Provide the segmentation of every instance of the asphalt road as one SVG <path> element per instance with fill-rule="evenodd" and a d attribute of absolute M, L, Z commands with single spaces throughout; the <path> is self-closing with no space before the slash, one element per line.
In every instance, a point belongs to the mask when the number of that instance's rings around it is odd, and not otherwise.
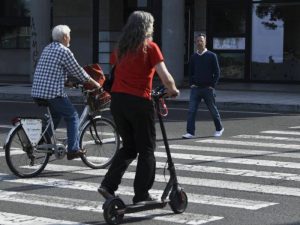
<path fill-rule="evenodd" d="M 265 113 L 261 112 L 221 111 L 225 131 L 222 137 L 218 138 L 212 137 L 214 127 L 209 113 L 204 109 L 198 111 L 196 139 L 184 140 L 180 137 L 185 132 L 187 109 L 186 105 L 169 105 L 169 114 L 166 118 L 165 124 L 173 158 L 176 164 L 178 179 L 188 196 L 189 202 L 186 212 L 182 214 L 173 214 L 169 206 L 153 211 L 142 212 L 135 214 L 125 215 L 123 223 L 132 224 L 198 224 L 221 225 L 296 225 L 300 224 L 299 208 L 300 204 L 300 156 L 299 152 L 300 146 L 300 116 L 292 114 Z M 48 164 L 44 172 L 36 178 L 26 179 L 19 179 L 12 175 L 7 167 L 2 147 L 10 127 L 10 119 L 16 116 L 23 115 L 38 116 L 42 115 L 41 109 L 31 103 L 7 102 L 0 102 L 0 181 L 0 224 L 105 224 L 102 212 L 102 206 L 103 200 L 96 190 L 106 170 L 93 170 L 88 168 L 80 161 L 55 160 Z M 165 186 L 168 175 L 164 176 L 164 170 L 166 161 L 161 133 L 157 123 L 157 170 L 156 181 L 153 188 L 155 197 Z M 120 188 L 119 194 L 125 203 L 130 203 L 133 194 L 132 185 L 135 168 L 133 164 L 125 175 Z"/>

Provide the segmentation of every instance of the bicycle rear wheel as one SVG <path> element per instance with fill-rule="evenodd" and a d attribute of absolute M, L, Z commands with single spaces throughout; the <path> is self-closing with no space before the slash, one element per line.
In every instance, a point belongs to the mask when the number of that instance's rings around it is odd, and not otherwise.
<path fill-rule="evenodd" d="M 32 177 L 36 176 L 41 173 L 47 164 L 49 160 L 50 155 L 46 153 L 40 153 L 35 151 L 23 129 L 20 124 L 11 134 L 7 143 L 5 146 L 5 156 L 7 164 L 9 168 L 16 176 L 24 178 Z M 45 137 L 40 141 L 44 143 L 49 143 Z"/>
<path fill-rule="evenodd" d="M 116 130 L 116 128 L 113 122 L 106 118 L 100 117 L 96 117 L 86 123 L 83 127 L 82 131 L 80 135 L 80 145 L 82 149 L 86 149 L 87 153 L 82 157 L 82 161 L 91 168 L 96 169 L 104 168 L 108 166 L 111 162 L 113 158 L 118 150 L 120 145 L 120 139 L 119 135 Z"/>

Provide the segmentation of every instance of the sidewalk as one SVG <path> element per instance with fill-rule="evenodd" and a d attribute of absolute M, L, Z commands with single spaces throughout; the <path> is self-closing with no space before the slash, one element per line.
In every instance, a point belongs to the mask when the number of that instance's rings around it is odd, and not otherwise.
<path fill-rule="evenodd" d="M 300 113 L 300 85 L 288 84 L 270 84 L 224 83 L 226 82 L 218 84 L 216 92 L 217 96 L 216 100 L 219 109 L 234 110 L 264 111 L 273 112 L 283 112 Z M 0 100 L 15 100 L 32 101 L 30 96 L 31 88 L 31 84 L 8 84 L 2 83 L 0 86 Z M 189 100 L 189 89 L 180 89 L 180 96 L 171 100 L 177 103 L 186 104 Z M 82 102 L 82 99 L 80 90 L 72 89 L 74 90 L 67 90 L 68 95 L 73 102 Z"/>

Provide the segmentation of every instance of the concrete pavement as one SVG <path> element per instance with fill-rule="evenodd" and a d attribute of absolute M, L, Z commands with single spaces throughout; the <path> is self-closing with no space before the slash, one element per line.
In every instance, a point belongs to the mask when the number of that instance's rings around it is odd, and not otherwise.
<path fill-rule="evenodd" d="M 233 83 L 221 82 L 217 87 L 216 92 L 217 96 L 216 100 L 219 109 L 234 110 L 264 111 L 273 112 L 283 112 L 300 113 L 300 85 L 290 84 L 265 84 Z M 30 101 L 32 100 L 30 96 L 31 88 L 31 84 L 16 84 L 0 83 L 0 100 L 15 100 Z M 189 94 L 190 90 L 187 88 L 180 88 L 180 96 L 171 100 L 175 103 L 187 103 L 189 100 Z M 82 102 L 83 100 L 80 90 L 73 89 L 67 90 L 67 92 L 72 101 L 77 102 Z"/>

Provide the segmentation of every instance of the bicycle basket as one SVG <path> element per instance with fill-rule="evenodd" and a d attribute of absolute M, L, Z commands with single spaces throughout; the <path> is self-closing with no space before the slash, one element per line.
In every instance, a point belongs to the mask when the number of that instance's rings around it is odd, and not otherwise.
<path fill-rule="evenodd" d="M 92 111 L 99 111 L 103 109 L 108 107 L 110 103 L 111 99 L 111 96 L 106 92 L 102 90 L 96 90 L 88 95 L 87 102 L 90 107 Z"/>

